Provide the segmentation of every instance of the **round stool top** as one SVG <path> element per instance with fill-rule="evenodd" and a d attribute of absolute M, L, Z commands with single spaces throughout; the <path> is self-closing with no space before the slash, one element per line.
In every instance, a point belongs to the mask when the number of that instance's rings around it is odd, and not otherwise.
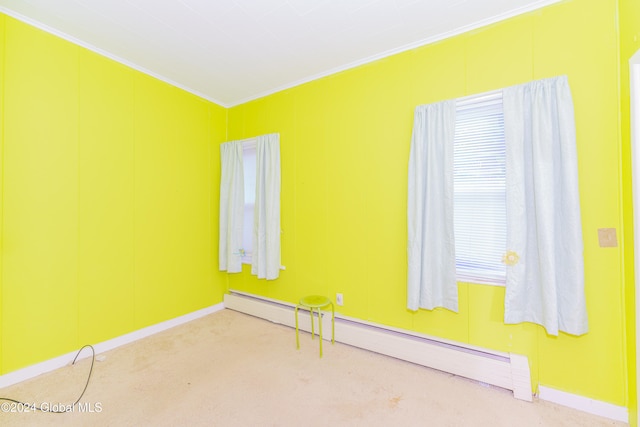
<path fill-rule="evenodd" d="M 300 304 L 311 308 L 321 308 L 330 304 L 331 303 L 330 299 L 324 296 L 314 295 L 306 296 L 300 299 Z"/>

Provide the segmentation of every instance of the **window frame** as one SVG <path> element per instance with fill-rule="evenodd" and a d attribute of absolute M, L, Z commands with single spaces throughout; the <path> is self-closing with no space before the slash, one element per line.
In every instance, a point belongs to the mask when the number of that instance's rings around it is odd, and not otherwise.
<path fill-rule="evenodd" d="M 485 263 L 485 266 L 489 265 L 494 267 L 489 269 L 473 268 L 466 269 L 461 267 L 458 256 L 459 242 L 465 239 L 456 238 L 456 280 L 459 282 L 497 286 L 505 286 L 506 282 L 506 267 L 502 261 L 502 256 L 493 263 L 489 264 Z M 456 149 L 456 145 L 461 143 L 458 139 L 458 113 L 463 110 L 485 107 L 493 108 L 498 104 L 502 105 L 502 91 L 498 90 L 469 96 L 456 99 L 456 129 L 454 141 L 454 232 L 456 232 L 456 223 L 460 222 L 455 220 L 456 216 L 456 195 L 455 172 L 456 158 L 455 153 Z M 501 193 L 504 195 L 504 221 L 501 225 L 500 238 L 504 237 L 504 248 L 501 248 L 502 254 L 506 253 L 506 144 L 504 141 L 504 124 L 502 115 L 502 138 L 504 158 L 502 160 L 504 171 L 502 189 Z M 496 248 L 501 245 L 498 240 L 497 244 L 491 244 L 493 250 L 497 252 Z M 495 267 L 501 265 L 499 272 Z M 474 251 L 476 246 L 470 246 Z"/>

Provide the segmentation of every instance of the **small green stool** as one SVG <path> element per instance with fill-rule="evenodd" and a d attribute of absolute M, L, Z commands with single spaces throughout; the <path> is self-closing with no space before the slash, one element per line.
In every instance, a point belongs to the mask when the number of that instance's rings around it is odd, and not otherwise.
<path fill-rule="evenodd" d="M 314 338 L 315 334 L 313 315 L 315 309 L 318 314 L 319 331 L 320 351 L 320 357 L 322 357 L 322 343 L 323 339 L 322 328 L 322 320 L 321 309 L 330 305 L 332 313 L 332 344 L 335 343 L 335 314 L 333 302 L 327 297 L 315 295 L 312 295 L 301 298 L 295 309 L 296 333 L 296 341 L 297 349 L 300 349 L 299 339 L 298 316 L 298 310 L 300 307 L 309 308 L 311 319 L 312 339 Z"/>

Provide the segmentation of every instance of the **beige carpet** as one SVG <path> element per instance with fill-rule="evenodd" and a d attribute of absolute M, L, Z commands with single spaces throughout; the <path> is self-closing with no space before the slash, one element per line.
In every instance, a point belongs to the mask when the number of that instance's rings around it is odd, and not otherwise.
<path fill-rule="evenodd" d="M 514 399 L 509 391 L 484 386 L 465 379 L 341 344 L 326 344 L 323 359 L 318 358 L 318 342 L 305 333 L 301 334 L 301 350 L 295 350 L 295 330 L 229 310 L 225 310 L 105 353 L 105 361 L 95 363 L 92 378 L 82 401 L 85 412 L 76 411 L 64 414 L 0 412 L 0 425 L 5 426 L 274 426 L 617 426 L 627 425 L 541 401 L 529 403 Z M 1 396 L 50 406 L 73 403 L 84 386 L 91 360 L 85 359 L 78 363 L 1 390 Z"/>

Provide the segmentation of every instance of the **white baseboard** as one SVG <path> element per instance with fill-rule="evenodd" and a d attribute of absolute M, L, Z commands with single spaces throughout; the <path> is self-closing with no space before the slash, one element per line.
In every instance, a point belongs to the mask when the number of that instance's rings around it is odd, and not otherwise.
<path fill-rule="evenodd" d="M 515 398 L 531 401 L 531 386 L 528 360 L 526 356 L 493 351 L 385 326 L 357 319 L 349 318 L 336 314 L 336 341 L 449 372 L 512 390 Z M 293 304 L 232 290 L 225 298 L 226 307 L 294 328 Z M 610 419 L 628 423 L 629 416 L 627 408 L 542 386 L 538 386 L 539 398 L 551 402 Z M 311 327 L 308 314 L 300 317 L 300 329 L 309 332 Z M 330 331 L 330 315 L 323 317 L 323 330 Z M 469 357 L 468 351 L 484 353 L 484 357 Z M 432 345 L 426 346 L 423 340 L 430 340 Z M 324 339 L 330 339 L 330 335 L 325 333 Z M 510 363 L 510 372 L 506 367 Z"/>
<path fill-rule="evenodd" d="M 220 303 L 213 306 L 208 307 L 184 315 L 179 317 L 146 327 L 118 337 L 93 345 L 96 355 L 149 336 L 213 313 L 224 309 L 224 304 Z M 12 385 L 65 366 L 72 362 L 78 351 L 77 350 L 9 373 L 0 376 L 0 389 Z M 78 356 L 78 360 L 91 356 L 91 351 L 85 350 Z"/>
<path fill-rule="evenodd" d="M 335 325 L 335 340 L 350 345 L 436 369 L 507 389 L 512 390 L 515 398 L 532 401 L 530 373 L 527 356 L 500 352 L 443 339 L 348 317 L 337 314 Z M 224 299 L 225 307 L 291 327 L 295 326 L 294 305 L 280 301 L 235 291 L 231 291 Z M 306 331 L 312 330 L 310 318 L 308 314 L 300 316 L 299 329 Z M 323 330 L 331 331 L 331 316 L 325 311 L 323 316 Z M 330 339 L 330 333 L 325 333 L 324 339 Z"/>
<path fill-rule="evenodd" d="M 583 396 L 561 391 L 548 387 L 539 385 L 539 399 L 547 401 L 596 415 L 614 420 L 628 423 L 629 419 L 628 408 L 588 398 Z"/>

